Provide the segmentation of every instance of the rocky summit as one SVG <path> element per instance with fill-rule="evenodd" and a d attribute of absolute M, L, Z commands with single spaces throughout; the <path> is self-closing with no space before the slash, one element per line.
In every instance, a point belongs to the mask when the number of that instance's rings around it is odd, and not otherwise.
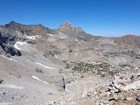
<path fill-rule="evenodd" d="M 140 36 L 131 35 L 121 36 L 123 37 L 110 38 L 93 35 L 87 33 L 79 27 L 75 26 L 68 22 L 65 22 L 56 29 L 51 29 L 40 24 L 34 25 L 24 25 L 13 21 L 5 25 L 0 25 L 0 105 L 139 105 L 140 103 Z"/>

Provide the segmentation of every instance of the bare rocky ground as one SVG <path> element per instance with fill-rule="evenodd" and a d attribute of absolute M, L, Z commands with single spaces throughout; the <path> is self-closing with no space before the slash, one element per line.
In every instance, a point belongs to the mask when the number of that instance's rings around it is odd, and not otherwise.
<path fill-rule="evenodd" d="M 41 25 L 23 25 L 15 22 L 11 22 L 8 24 L 0 27 L 0 105 L 139 105 L 140 103 L 140 50 L 136 43 L 132 39 L 129 44 L 126 39 L 131 39 L 125 37 L 123 44 L 123 39 L 119 40 L 119 39 L 99 37 L 90 35 L 85 32 L 80 28 L 76 27 L 69 23 L 65 23 L 61 25 L 58 29 L 53 30 L 45 27 Z M 130 43 L 133 42 L 133 45 Z"/>

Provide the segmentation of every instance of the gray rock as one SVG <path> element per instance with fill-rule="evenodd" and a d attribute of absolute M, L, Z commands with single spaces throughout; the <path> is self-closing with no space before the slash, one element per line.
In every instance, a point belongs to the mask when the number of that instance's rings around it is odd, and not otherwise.
<path fill-rule="evenodd" d="M 0 79 L 0 84 L 2 84 L 4 82 L 3 79 Z"/>
<path fill-rule="evenodd" d="M 140 102 L 140 96 L 137 96 L 136 101 Z"/>
<path fill-rule="evenodd" d="M 12 56 L 16 56 L 14 55 L 21 56 L 21 52 L 13 47 L 13 46 L 5 44 L 0 42 L 0 46 L 3 50 L 5 53 L 6 54 L 10 54 Z"/>

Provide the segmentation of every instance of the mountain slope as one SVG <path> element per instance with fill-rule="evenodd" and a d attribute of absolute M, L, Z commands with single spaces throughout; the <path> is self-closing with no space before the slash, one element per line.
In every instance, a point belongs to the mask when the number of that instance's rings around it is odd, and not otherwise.
<path fill-rule="evenodd" d="M 140 47 L 140 36 L 130 35 L 126 35 L 126 36 L 115 38 L 114 42 L 118 44 L 119 45 L 123 44 L 128 45 L 139 47 Z"/>
<path fill-rule="evenodd" d="M 140 54 L 139 41 L 139 36 L 127 36 L 116 38 L 109 38 L 94 36 L 87 33 L 80 28 L 66 22 L 61 25 L 56 29 L 50 29 L 39 24 L 37 25 L 24 25 L 13 21 L 8 24 L 0 26 L 0 104 L 27 105 L 47 105 L 51 104 L 62 105 L 98 105 L 103 103 L 107 105 L 118 104 L 134 105 L 136 102 L 134 101 L 139 92 L 139 85 L 136 84 L 139 83 Z M 132 100 L 126 100 L 127 96 L 132 97 Z M 119 97 L 116 100 L 116 94 Z"/>
<path fill-rule="evenodd" d="M 68 22 L 65 22 L 61 25 L 60 26 L 57 30 L 66 34 L 70 36 L 71 37 L 73 37 L 79 40 L 84 41 L 88 41 L 86 42 L 93 41 L 94 41 L 94 38 L 99 38 L 101 37 L 90 35 L 92 34 L 89 34 L 84 31 L 79 27 L 77 27 Z"/>

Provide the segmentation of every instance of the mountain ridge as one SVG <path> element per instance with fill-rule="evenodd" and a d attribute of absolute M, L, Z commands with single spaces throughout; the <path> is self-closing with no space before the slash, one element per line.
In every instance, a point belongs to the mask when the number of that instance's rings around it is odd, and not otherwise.
<path fill-rule="evenodd" d="M 126 35 L 124 36 L 115 38 L 114 42 L 118 44 L 119 45 L 123 44 L 135 46 L 140 47 L 140 36 L 134 35 Z"/>
<path fill-rule="evenodd" d="M 56 29 L 51 29 L 47 27 L 40 25 L 25 25 L 18 23 L 12 21 L 8 24 L 0 26 L 0 93 L 0 103 L 6 103 L 14 105 L 50 105 L 54 104 L 59 105 L 73 105 L 73 101 L 77 105 L 98 105 L 103 103 L 107 105 L 117 104 L 121 104 L 125 102 L 128 105 L 133 105 L 137 102 L 134 101 L 138 94 L 140 89 L 139 82 L 140 54 L 139 41 L 139 37 L 130 35 L 125 36 L 117 38 L 111 38 L 95 36 L 87 33 L 84 31 L 69 23 L 64 23 Z M 132 100 L 126 100 L 126 96 L 130 96 Z M 116 100 L 116 96 L 118 97 Z"/>

